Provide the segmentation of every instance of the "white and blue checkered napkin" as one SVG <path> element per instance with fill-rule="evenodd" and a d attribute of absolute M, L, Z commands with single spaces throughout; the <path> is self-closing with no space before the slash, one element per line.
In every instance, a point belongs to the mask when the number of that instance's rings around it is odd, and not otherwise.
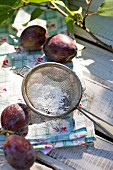
<path fill-rule="evenodd" d="M 49 120 L 40 124 L 34 124 L 29 126 L 29 131 L 27 136 L 25 137 L 31 142 L 34 147 L 34 148 L 38 148 L 42 149 L 47 148 L 45 149 L 51 148 L 51 149 L 55 148 L 64 147 L 68 146 L 87 145 L 95 140 L 95 132 L 93 123 L 81 113 L 77 110 L 75 110 L 75 111 L 65 118 L 52 120 Z M 86 108 L 87 108 L 88 102 L 88 98 L 86 94 L 84 94 L 81 101 L 80 106 Z"/>
<path fill-rule="evenodd" d="M 56 119 L 50 120 L 37 124 L 35 123 L 31 125 L 29 125 L 29 128 L 27 136 L 25 138 L 29 140 L 35 149 L 38 150 L 42 151 L 44 153 L 50 151 L 55 148 L 70 146 L 76 146 L 80 145 L 84 146 L 87 145 L 95 140 L 95 132 L 93 123 L 81 113 L 77 110 L 75 110 L 75 111 L 65 118 Z M 87 108 L 88 100 L 87 96 L 85 95 L 83 95 L 82 102 L 81 100 L 80 106 Z M 3 146 L 4 140 L 5 142 L 5 136 L 4 138 L 1 134 L 0 138 L 1 143 L 0 148 L 2 153 Z"/>

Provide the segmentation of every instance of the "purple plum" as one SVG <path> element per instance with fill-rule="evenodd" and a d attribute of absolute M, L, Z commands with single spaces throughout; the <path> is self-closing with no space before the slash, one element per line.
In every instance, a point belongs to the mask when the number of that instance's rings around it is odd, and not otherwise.
<path fill-rule="evenodd" d="M 75 55 L 76 57 L 77 52 L 77 48 L 76 41 L 69 36 L 65 34 L 57 34 L 55 35 L 54 35 L 48 38 L 47 39 L 44 44 L 43 49 L 43 50 L 45 54 L 49 61 L 50 60 L 56 62 L 62 62 L 60 63 L 70 61 Z"/>
<path fill-rule="evenodd" d="M 23 30 L 23 31 L 20 36 L 20 45 L 23 46 L 26 50 L 30 51 L 41 50 L 46 39 L 47 39 L 48 35 L 47 30 L 41 26 L 35 25 L 31 25 L 33 26 L 30 26 Z"/>

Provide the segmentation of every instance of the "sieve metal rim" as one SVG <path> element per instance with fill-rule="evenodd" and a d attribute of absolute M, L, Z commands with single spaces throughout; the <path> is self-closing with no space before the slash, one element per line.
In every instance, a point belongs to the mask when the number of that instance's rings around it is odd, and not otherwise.
<path fill-rule="evenodd" d="M 68 67 L 63 64 L 55 62 L 44 62 L 46 63 L 41 63 L 37 65 L 32 68 L 27 67 L 29 68 L 29 71 L 28 71 L 23 79 L 21 88 L 22 94 L 23 97 L 25 102 L 28 106 L 34 113 L 39 114 L 43 116 L 45 116 L 49 118 L 60 118 L 66 116 L 71 112 L 77 108 L 78 104 L 79 104 L 82 97 L 82 85 L 79 78 L 78 77 L 74 71 L 73 71 Z M 53 67 L 51 66 L 56 66 L 60 68 L 62 68 L 69 72 L 71 74 L 76 78 L 77 82 L 79 85 L 79 94 L 78 101 L 75 107 L 72 108 L 68 111 L 62 114 L 58 115 L 45 114 L 45 113 L 40 111 L 40 112 L 32 106 L 31 101 L 30 103 L 29 98 L 26 92 L 27 88 L 26 89 L 27 85 L 27 81 L 28 82 L 31 75 L 38 69 L 45 67 Z M 28 66 L 23 66 L 26 67 Z"/>

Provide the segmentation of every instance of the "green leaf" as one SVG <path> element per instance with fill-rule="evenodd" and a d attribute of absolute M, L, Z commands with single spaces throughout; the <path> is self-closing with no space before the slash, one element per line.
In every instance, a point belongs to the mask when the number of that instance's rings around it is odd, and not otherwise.
<path fill-rule="evenodd" d="M 65 8 L 66 6 L 62 1 L 58 0 L 54 1 L 54 3 L 59 5 Z"/>
<path fill-rule="evenodd" d="M 100 15 L 105 16 L 113 16 L 113 0 L 104 0 L 104 1 L 98 9 L 97 13 Z"/>
<path fill-rule="evenodd" d="M 75 26 L 75 22 L 72 18 L 68 17 L 65 17 L 65 21 L 67 26 L 67 28 L 70 33 L 74 33 Z"/>
<path fill-rule="evenodd" d="M 27 26 L 29 22 L 29 21 L 23 24 L 21 25 L 23 26 Z"/>
<path fill-rule="evenodd" d="M 36 8 L 31 14 L 31 16 L 30 21 L 31 21 L 39 17 L 40 15 L 41 17 L 41 14 L 45 11 L 40 8 Z"/>
<path fill-rule="evenodd" d="M 23 2 L 20 0 L 0 0 L 0 5 L 8 5 L 12 7 L 13 6 L 14 7 L 15 6 L 16 7 Z"/>
<path fill-rule="evenodd" d="M 22 1 L 20 0 L 0 0 L 0 25 L 1 25 L 6 22 L 7 22 L 7 20 L 11 18 L 18 7 L 22 7 L 23 5 Z"/>
<path fill-rule="evenodd" d="M 45 11 L 40 8 L 36 8 L 36 10 L 35 8 L 31 14 L 31 17 L 29 21 L 21 25 L 26 26 L 27 26 L 28 23 L 33 20 L 39 17 L 39 16 Z"/>
<path fill-rule="evenodd" d="M 50 2 L 55 1 L 53 0 L 22 0 L 23 2 L 28 3 L 36 3 L 37 4 Z"/>
<path fill-rule="evenodd" d="M 7 21 L 7 19 L 11 18 L 11 17 L 13 14 L 15 10 L 11 9 L 13 8 L 7 5 L 0 5 L 0 25 L 1 25 Z"/>
<path fill-rule="evenodd" d="M 0 15 L 5 14 L 3 15 L 7 14 L 11 9 L 12 11 L 12 7 L 11 7 L 7 5 L 0 5 Z"/>

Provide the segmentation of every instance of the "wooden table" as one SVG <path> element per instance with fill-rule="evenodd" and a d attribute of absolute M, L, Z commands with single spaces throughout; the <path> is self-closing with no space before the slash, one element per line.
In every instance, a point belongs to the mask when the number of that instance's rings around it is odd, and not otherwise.
<path fill-rule="evenodd" d="M 90 91 L 89 95 L 93 97 L 90 104 L 90 111 L 94 113 L 100 117 L 104 119 L 113 125 L 113 53 L 112 53 L 93 44 L 91 41 L 95 42 L 91 37 L 86 34 L 82 29 L 76 28 L 76 37 L 80 36 L 85 39 L 81 41 L 81 38 L 76 38 L 77 42 L 87 47 L 81 52 L 77 58 L 73 60 L 74 65 L 75 69 L 83 73 L 84 78 L 87 89 L 91 89 L 88 92 Z M 108 139 L 110 138 L 105 139 L 105 136 L 98 136 L 102 133 L 97 133 L 96 141 L 95 141 L 93 146 L 83 147 L 79 146 L 75 147 L 69 147 L 57 149 L 52 150 L 47 156 L 40 152 L 37 152 L 37 160 L 31 168 L 31 170 L 53 170 L 51 169 L 60 170 L 113 170 L 113 139 Z M 98 16 L 94 16 L 94 22 L 89 18 L 87 23 L 91 30 L 99 37 L 106 42 L 113 45 L 113 25 L 112 18 L 106 18 L 105 20 Z M 13 170 L 10 166 L 6 164 L 4 157 L 0 156 L 0 168 L 3 170 Z M 95 0 L 91 8 L 92 11 L 98 8 L 98 0 Z M 79 1 L 76 0 L 76 4 L 81 5 L 85 5 L 83 0 Z M 104 24 L 106 20 L 106 25 L 110 25 L 109 30 L 109 34 L 107 34 L 108 28 Z M 96 130 L 101 131 L 97 126 L 95 126 Z M 72 6 L 73 6 L 72 1 L 70 1 Z M 103 2 L 101 0 L 99 3 Z M 86 40 L 90 40 L 90 42 Z"/>

